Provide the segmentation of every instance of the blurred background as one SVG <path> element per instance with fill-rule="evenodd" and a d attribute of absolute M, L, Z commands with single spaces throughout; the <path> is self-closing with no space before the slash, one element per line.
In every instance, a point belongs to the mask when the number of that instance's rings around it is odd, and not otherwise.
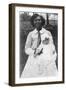
<path fill-rule="evenodd" d="M 31 24 L 30 20 L 32 15 L 36 13 L 37 12 L 20 12 L 19 14 L 19 18 L 20 22 L 19 20 L 20 26 L 20 36 L 19 34 L 20 38 L 20 77 L 21 75 L 23 70 L 26 63 L 28 57 L 25 53 L 24 48 L 25 48 L 25 44 L 27 36 L 30 31 L 34 30 L 34 28 Z M 56 13 L 46 13 L 40 12 L 36 14 L 42 15 L 45 19 L 45 25 L 43 27 L 49 31 L 50 31 L 53 37 L 54 42 L 56 49 L 57 55 L 58 53 L 58 48 L 57 50 L 58 46 L 58 14 Z M 57 69 L 58 67 L 58 58 L 56 61 Z"/>

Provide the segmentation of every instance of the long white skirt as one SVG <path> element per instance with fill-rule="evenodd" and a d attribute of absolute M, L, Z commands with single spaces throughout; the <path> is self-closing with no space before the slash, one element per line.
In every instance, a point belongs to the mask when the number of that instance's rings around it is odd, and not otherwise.
<path fill-rule="evenodd" d="M 57 74 L 57 69 L 56 64 L 54 60 L 50 60 L 49 56 L 46 61 L 45 57 L 47 57 L 43 54 L 40 54 L 42 55 L 38 55 L 37 57 L 32 56 L 34 55 L 29 56 L 23 71 L 22 74 L 22 76 L 20 77 L 26 78 L 30 77 L 29 78 L 35 77 L 39 77 L 52 76 L 56 76 Z"/>

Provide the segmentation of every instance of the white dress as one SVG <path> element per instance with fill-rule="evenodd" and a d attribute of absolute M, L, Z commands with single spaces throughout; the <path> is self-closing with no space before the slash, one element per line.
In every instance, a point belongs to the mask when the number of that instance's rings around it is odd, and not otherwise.
<path fill-rule="evenodd" d="M 32 51 L 32 54 L 30 54 L 27 61 L 23 71 L 22 74 L 22 76 L 20 77 L 26 78 L 30 77 L 28 78 L 33 77 L 41 77 L 52 76 L 56 76 L 57 74 L 57 68 L 55 63 L 56 57 L 57 56 L 54 44 L 53 44 L 51 39 L 50 38 L 50 36 L 47 32 L 41 35 L 41 43 L 37 49 L 41 49 L 40 50 L 42 49 L 42 53 L 41 54 L 36 56 L 35 58 L 34 55 L 34 51 Z M 45 37 L 49 38 L 50 41 L 49 42 L 48 44 L 43 43 L 43 41 L 45 38 Z M 29 52 L 30 49 L 28 49 L 27 51 L 29 54 L 30 50 Z"/>

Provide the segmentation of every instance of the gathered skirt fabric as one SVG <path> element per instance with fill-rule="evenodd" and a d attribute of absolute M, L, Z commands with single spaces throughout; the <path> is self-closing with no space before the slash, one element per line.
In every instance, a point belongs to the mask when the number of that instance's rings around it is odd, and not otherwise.
<path fill-rule="evenodd" d="M 39 77 L 52 76 L 56 76 L 57 74 L 57 69 L 56 65 L 55 60 L 49 60 L 52 58 L 47 57 L 49 58 L 45 59 L 46 56 L 43 54 L 41 55 L 37 55 L 39 56 L 35 57 L 32 55 L 29 56 L 23 71 L 22 74 L 22 76 L 20 77 L 26 78 Z"/>

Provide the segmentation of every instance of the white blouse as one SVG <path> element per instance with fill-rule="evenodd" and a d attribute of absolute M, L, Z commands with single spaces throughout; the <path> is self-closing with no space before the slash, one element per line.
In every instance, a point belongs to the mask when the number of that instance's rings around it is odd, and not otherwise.
<path fill-rule="evenodd" d="M 37 47 L 38 34 L 38 31 L 36 29 L 32 31 L 28 34 L 25 46 L 25 53 L 28 55 L 34 54 L 34 51 Z M 53 43 L 53 39 L 51 33 L 47 30 L 43 28 L 40 30 L 41 40 L 42 40 L 44 35 L 47 34 L 48 34 L 50 41 L 50 43 Z"/>

